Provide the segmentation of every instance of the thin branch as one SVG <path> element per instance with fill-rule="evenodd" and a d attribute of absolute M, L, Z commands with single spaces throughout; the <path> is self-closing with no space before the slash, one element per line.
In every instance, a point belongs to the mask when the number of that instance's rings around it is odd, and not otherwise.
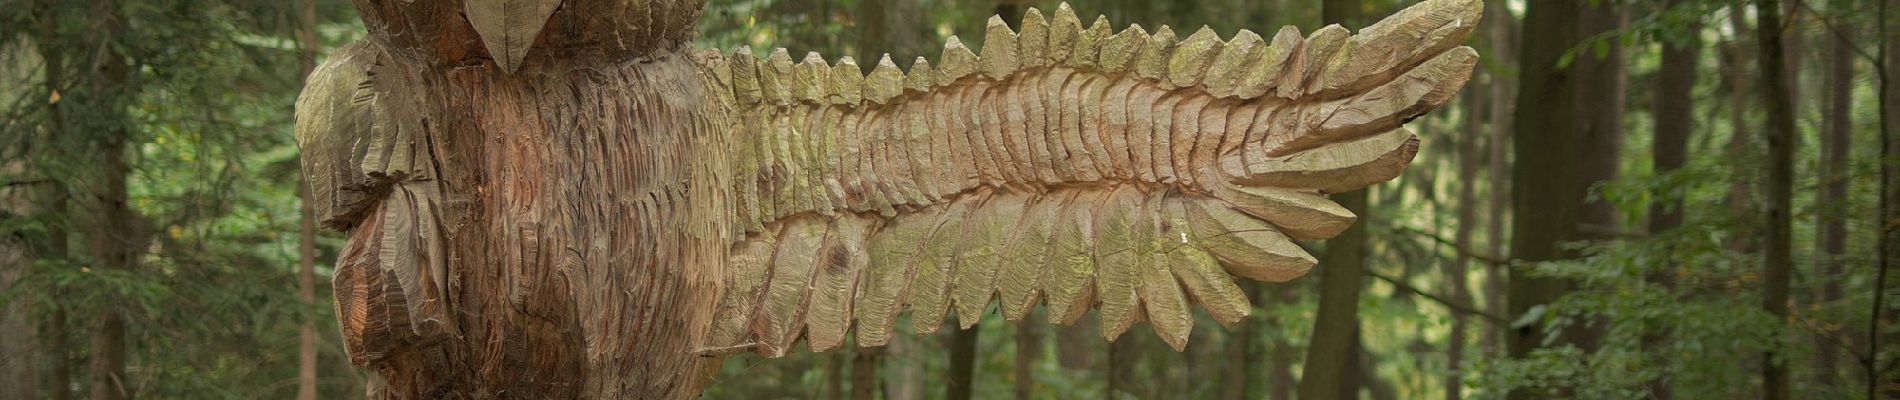
<path fill-rule="evenodd" d="M 1453 249 L 1457 254 L 1469 257 L 1487 263 L 1497 265 L 1502 265 L 1509 264 L 1510 260 L 1499 258 L 1495 256 L 1479 253 L 1473 250 L 1459 246 L 1456 242 L 1433 233 L 1409 226 L 1393 225 L 1388 227 L 1397 232 L 1421 236 L 1432 240 L 1437 243 Z"/>
<path fill-rule="evenodd" d="M 1470 305 L 1450 300 L 1438 295 L 1427 292 L 1396 279 L 1379 273 L 1369 268 L 1361 268 L 1366 274 L 1388 283 L 1399 289 L 1433 301 L 1455 311 L 1479 316 L 1500 325 L 1506 325 L 1511 321 L 1506 318 L 1480 310 Z"/>

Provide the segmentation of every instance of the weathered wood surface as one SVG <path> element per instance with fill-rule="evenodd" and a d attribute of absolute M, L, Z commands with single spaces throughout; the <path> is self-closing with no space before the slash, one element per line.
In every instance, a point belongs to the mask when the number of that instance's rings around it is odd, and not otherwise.
<path fill-rule="evenodd" d="M 888 343 L 899 313 L 911 313 L 910 332 L 935 332 L 952 314 L 966 330 L 996 303 L 1007 320 L 1021 320 L 1037 304 L 1047 305 L 1051 322 L 1067 324 L 1099 308 L 1108 341 L 1143 321 L 1177 350 L 1188 342 L 1194 303 L 1225 324 L 1239 322 L 1252 308 L 1233 280 L 1285 281 L 1303 275 L 1316 261 L 1292 241 L 1331 237 L 1356 218 L 1323 196 L 1392 179 L 1411 160 L 1419 141 L 1400 125 L 1442 104 L 1464 83 L 1476 58 L 1459 44 L 1479 18 L 1479 0 L 1427 0 L 1357 34 L 1332 26 L 1305 36 L 1291 26 L 1267 38 L 1245 30 L 1225 40 L 1205 27 L 1181 37 L 1169 27 L 1114 29 L 1101 17 L 1086 26 L 1066 4 L 1047 17 L 1032 8 L 1018 33 L 993 19 L 981 51 L 951 39 L 937 61 L 915 60 L 906 72 L 886 56 L 866 75 L 853 60 L 775 51 L 760 59 L 746 49 L 724 54 L 685 47 L 701 1 L 519 0 L 356 2 L 372 35 L 337 52 L 315 72 L 298 104 L 298 138 L 321 220 L 350 234 L 335 274 L 338 313 L 352 361 L 375 373 L 372 397 L 682 398 L 696 395 L 723 355 L 744 350 L 783 356 L 803 338 L 815 352 L 838 348 L 852 332 L 863 347 Z"/>

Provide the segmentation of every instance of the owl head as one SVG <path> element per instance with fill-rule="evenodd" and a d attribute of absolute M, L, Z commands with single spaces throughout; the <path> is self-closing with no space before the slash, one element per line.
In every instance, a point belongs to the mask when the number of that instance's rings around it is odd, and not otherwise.
<path fill-rule="evenodd" d="M 382 42 L 390 51 L 437 65 L 472 65 L 490 62 L 511 73 L 524 65 L 567 58 L 590 57 L 626 59 L 679 49 L 691 40 L 696 22 L 704 7 L 704 0 L 352 0 L 373 39 Z"/>

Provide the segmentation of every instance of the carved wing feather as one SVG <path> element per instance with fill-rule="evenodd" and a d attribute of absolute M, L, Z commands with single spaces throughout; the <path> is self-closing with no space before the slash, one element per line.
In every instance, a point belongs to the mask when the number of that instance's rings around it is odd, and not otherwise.
<path fill-rule="evenodd" d="M 980 54 L 952 37 L 935 65 L 919 58 L 905 74 L 887 56 L 866 76 L 849 57 L 831 65 L 814 53 L 796 64 L 782 49 L 760 60 L 743 49 L 727 58 L 709 58 L 736 111 L 732 224 L 748 234 L 731 248 L 729 272 L 709 345 L 782 356 L 803 336 L 817 352 L 838 347 L 853 327 L 862 346 L 886 344 L 899 314 L 908 309 L 913 333 L 934 333 L 952 312 L 963 329 L 972 326 L 996 300 L 1005 319 L 1020 320 L 1039 302 L 1053 323 L 1072 323 L 1090 308 L 1099 310 L 1108 341 L 1142 320 L 1177 350 L 1184 346 L 1193 324 L 1188 304 L 1198 304 L 1217 320 L 1232 325 L 1248 315 L 1252 307 L 1233 279 L 1284 281 L 1303 275 L 1316 261 L 1293 241 L 1329 238 L 1352 224 L 1355 216 L 1322 196 L 1386 181 L 1397 175 L 1417 151 L 1417 138 L 1400 125 L 1446 102 L 1467 79 L 1477 56 L 1459 44 L 1478 22 L 1478 0 L 1428 0 L 1354 35 L 1334 25 L 1302 38 L 1297 29 L 1282 29 L 1270 40 L 1245 30 L 1226 41 L 1205 27 L 1177 40 L 1172 28 L 1111 30 L 1100 17 L 1087 29 L 1065 3 L 1050 19 L 1031 9 L 1018 34 L 994 18 Z"/>

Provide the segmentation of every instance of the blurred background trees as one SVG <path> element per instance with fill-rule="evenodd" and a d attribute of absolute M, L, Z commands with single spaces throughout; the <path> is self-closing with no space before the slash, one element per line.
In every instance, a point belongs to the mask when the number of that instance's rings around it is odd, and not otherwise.
<path fill-rule="evenodd" d="M 1175 353 L 1149 334 L 1102 343 L 1088 317 L 1073 327 L 992 322 L 926 337 L 900 337 L 889 347 L 797 355 L 774 361 L 740 355 L 727 362 L 708 398 L 1549 398 L 1867 398 L 1900 396 L 1890 269 L 1900 254 L 1900 141 L 1893 140 L 1900 115 L 1900 38 L 1897 0 L 1492 0 L 1472 44 L 1483 56 L 1480 69 L 1457 101 L 1412 123 L 1427 144 L 1401 179 L 1362 191 L 1360 235 L 1307 244 L 1326 261 L 1306 279 L 1245 287 L 1255 301 L 1255 317 L 1228 329 L 1205 317 L 1185 352 Z M 338 237 L 304 228 L 290 129 L 291 105 L 310 62 L 362 33 L 347 2 L 235 0 L 6 0 L 0 3 L 0 398 L 355 398 L 364 378 L 348 365 L 335 338 L 327 284 Z M 1045 0 L 711 0 L 699 26 L 701 47 L 853 56 L 865 67 L 887 51 L 899 65 L 936 54 L 951 34 L 979 48 L 986 19 L 998 13 L 1013 25 L 1028 9 L 1054 10 Z M 1413 0 L 1108 0 L 1073 2 L 1080 15 L 1105 14 L 1113 24 L 1267 32 L 1292 24 L 1311 32 L 1326 22 L 1359 29 Z"/>

